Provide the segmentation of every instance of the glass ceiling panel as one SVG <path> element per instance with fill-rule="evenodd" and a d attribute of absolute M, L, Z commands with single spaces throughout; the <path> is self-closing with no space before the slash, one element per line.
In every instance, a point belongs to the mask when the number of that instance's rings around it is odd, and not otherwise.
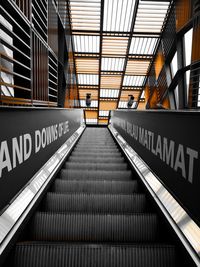
<path fill-rule="evenodd" d="M 119 90 L 115 90 L 105 89 L 101 89 L 100 92 L 100 97 L 109 98 L 118 98 L 119 92 Z"/>
<path fill-rule="evenodd" d="M 96 119 L 98 115 L 98 112 L 97 111 L 89 110 L 85 110 L 85 114 L 86 118 Z"/>
<path fill-rule="evenodd" d="M 77 73 L 91 73 L 98 74 L 99 68 L 99 60 L 95 59 L 82 58 L 78 57 L 80 58 L 76 58 L 75 61 L 76 65 L 76 69 Z"/>
<path fill-rule="evenodd" d="M 123 71 L 124 65 L 124 63 L 125 59 L 123 58 L 102 58 L 101 69 L 103 71 Z"/>
<path fill-rule="evenodd" d="M 120 89 L 121 82 L 122 76 L 116 75 L 102 75 L 101 78 L 101 88 L 104 89 L 109 89 L 107 88 L 116 89 Z"/>
<path fill-rule="evenodd" d="M 146 80 L 147 73 L 154 56 L 166 16 L 171 1 L 163 0 L 146 1 L 140 0 L 136 10 L 136 0 L 104 0 L 103 10 L 101 10 L 102 4 L 102 0 L 69 0 L 70 14 L 70 21 L 73 39 L 74 55 L 81 107 L 87 110 L 97 110 L 98 118 L 93 123 L 100 123 L 99 116 L 103 117 L 109 110 L 117 108 L 117 104 L 119 101 L 119 108 L 127 108 L 128 94 L 134 95 L 136 101 L 134 105 L 136 105 Z M 91 93 L 92 101 L 91 108 L 86 108 L 85 98 L 87 93 Z M 133 29 L 131 29 L 133 20 L 135 23 Z"/>
<path fill-rule="evenodd" d="M 103 125 L 107 125 L 108 123 L 108 119 L 99 119 L 99 124 Z"/>
<path fill-rule="evenodd" d="M 98 90 L 83 89 L 79 89 L 79 98 L 82 99 L 86 99 L 86 94 L 89 93 L 91 94 L 91 99 L 93 100 L 97 100 L 98 98 Z"/>
<path fill-rule="evenodd" d="M 135 4 L 135 0 L 104 0 L 104 14 L 103 27 L 103 31 L 111 31 L 122 32 L 126 32 L 130 31 L 133 15 Z"/>
<path fill-rule="evenodd" d="M 123 86 L 143 86 L 144 81 L 146 77 L 147 76 L 124 76 Z"/>
<path fill-rule="evenodd" d="M 107 110 L 107 111 L 116 109 L 117 107 L 117 101 L 102 101 L 101 99 L 99 107 L 100 110 Z"/>
<path fill-rule="evenodd" d="M 101 5 L 101 1 L 94 1 L 90 0 L 80 1 L 70 0 L 69 3 L 71 20 L 72 28 L 72 30 L 94 30 L 99 31 L 100 29 L 100 25 Z"/>
<path fill-rule="evenodd" d="M 135 101 L 137 101 L 139 96 L 140 96 L 141 90 L 122 90 L 121 92 L 120 101 L 128 101 L 129 97 L 129 95 L 133 95 L 135 99 Z"/>
<path fill-rule="evenodd" d="M 127 102 L 129 101 L 119 101 L 118 109 L 119 108 L 123 108 L 128 109 Z M 137 103 L 138 102 L 134 102 L 131 108 L 132 108 L 132 109 L 136 107 Z"/>
<path fill-rule="evenodd" d="M 109 116 L 109 111 L 105 111 L 101 110 L 99 112 L 99 116 L 105 117 Z"/>
<path fill-rule="evenodd" d="M 134 32 L 147 32 L 160 33 L 162 29 L 163 24 L 169 5 L 169 1 L 144 1 L 140 0 L 137 12 L 135 24 L 134 28 Z"/>
<path fill-rule="evenodd" d="M 90 119 L 86 118 L 86 123 L 89 124 L 97 124 L 97 119 Z"/>
<path fill-rule="evenodd" d="M 126 68 L 126 74 L 139 75 L 146 75 L 150 64 L 150 60 L 129 60 Z"/>
<path fill-rule="evenodd" d="M 98 107 L 98 101 L 96 100 L 91 100 L 91 104 L 90 108 L 95 107 L 93 108 Z M 84 100 L 80 100 L 80 104 L 82 108 L 83 107 L 87 108 L 86 103 L 86 101 Z"/>
<path fill-rule="evenodd" d="M 102 53 L 103 56 L 107 55 L 114 56 L 112 57 L 116 56 L 114 55 L 122 57 L 123 55 L 125 58 L 127 49 L 128 41 L 128 37 L 117 37 L 103 36 Z"/>
<path fill-rule="evenodd" d="M 159 39 L 158 38 L 142 37 L 132 37 L 131 44 L 129 52 L 129 54 L 144 55 L 153 55 L 155 50 L 156 45 Z"/>
<path fill-rule="evenodd" d="M 99 75 L 93 75 L 81 74 L 76 75 L 78 76 L 78 83 L 81 84 L 94 85 L 98 85 L 98 81 Z"/>
<path fill-rule="evenodd" d="M 76 53 L 99 53 L 100 43 L 100 36 L 96 36 L 82 35 L 74 35 L 73 37 L 74 45 L 74 49 Z"/>

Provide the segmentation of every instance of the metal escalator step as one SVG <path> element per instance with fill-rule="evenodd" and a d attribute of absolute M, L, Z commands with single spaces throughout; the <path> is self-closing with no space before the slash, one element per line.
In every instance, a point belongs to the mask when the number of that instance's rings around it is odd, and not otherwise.
<path fill-rule="evenodd" d="M 98 148 L 96 149 L 100 148 L 98 149 L 107 148 L 105 149 L 110 148 L 108 149 L 113 148 L 118 148 L 118 147 L 114 142 L 106 145 L 106 146 L 103 144 L 97 144 L 99 143 L 95 144 L 91 144 L 90 142 L 88 143 L 83 143 L 85 144 L 78 143 L 76 146 L 76 148 L 84 148 L 86 149 L 90 147 L 91 148 Z"/>
<path fill-rule="evenodd" d="M 145 212 L 146 203 L 145 194 L 120 195 L 96 194 L 66 194 L 48 193 L 43 203 L 43 210 L 50 212 L 72 212 L 105 213 L 134 213 Z"/>
<path fill-rule="evenodd" d="M 76 155 L 78 156 L 70 156 L 70 159 L 69 157 L 68 162 L 80 162 L 97 163 L 121 163 L 125 162 L 125 161 L 123 157 L 116 157 L 118 158 L 112 157 L 103 158 L 105 157 L 92 157 L 88 156 L 82 157 L 84 156 L 80 156 Z"/>
<path fill-rule="evenodd" d="M 93 152 L 101 154 L 100 153 L 106 154 L 104 153 L 113 153 L 111 154 L 116 153 L 120 153 L 118 149 L 116 148 L 109 149 L 111 148 L 105 149 L 99 149 L 95 148 L 97 149 L 90 148 L 86 149 L 88 148 L 74 148 L 73 152 L 83 153 L 87 154 L 88 153 L 95 153 Z"/>
<path fill-rule="evenodd" d="M 30 227 L 31 231 L 30 236 L 31 240 L 46 241 L 68 241 L 79 242 L 83 241 L 90 242 L 153 242 L 157 241 L 158 231 L 157 215 L 153 214 L 145 214 L 123 215 L 114 215 L 106 214 L 108 215 L 96 214 L 73 214 L 53 213 L 37 212 L 34 216 Z"/>
<path fill-rule="evenodd" d="M 116 158 L 119 157 L 123 157 L 122 156 L 120 152 L 112 153 L 114 152 L 98 152 L 94 151 L 92 152 L 88 151 L 87 153 L 85 152 L 79 152 L 73 151 L 71 155 L 72 156 L 81 156 L 85 157 L 83 156 L 88 157 L 103 157 L 103 158 L 107 157 L 111 158 L 110 157 Z"/>
<path fill-rule="evenodd" d="M 69 169 L 62 169 L 61 172 L 60 177 L 61 179 L 74 180 L 119 180 L 123 181 L 132 180 L 132 174 L 131 170 L 118 171 L 114 170 L 109 170 L 105 171 L 101 170 L 76 170 L 80 168 L 78 167 L 78 165 L 76 169 L 67 170 Z"/>
<path fill-rule="evenodd" d="M 127 170 L 128 168 L 128 164 L 124 162 L 125 163 L 87 163 L 89 162 L 85 163 L 69 162 L 66 162 L 64 166 L 67 169 L 75 169 L 76 171 L 77 167 L 79 170 L 105 170 L 103 171 L 110 170 Z"/>
<path fill-rule="evenodd" d="M 14 252 L 13 267 L 79 267 L 175 267 L 175 250 L 174 246 L 161 244 L 151 245 L 146 244 L 142 245 L 136 245 L 126 246 L 121 245 L 117 246 L 111 245 L 110 246 L 93 244 L 89 245 L 85 244 L 69 244 L 49 243 L 39 242 L 35 243 L 28 242 L 26 243 L 19 243 L 17 244 Z"/>
<path fill-rule="evenodd" d="M 114 194 L 128 194 L 133 193 L 138 191 L 138 184 L 136 180 L 130 181 L 94 181 L 86 180 L 82 181 L 72 180 L 67 181 L 59 179 L 56 179 L 52 190 L 56 192 L 65 193 L 90 193 L 107 194 L 105 193 Z"/>

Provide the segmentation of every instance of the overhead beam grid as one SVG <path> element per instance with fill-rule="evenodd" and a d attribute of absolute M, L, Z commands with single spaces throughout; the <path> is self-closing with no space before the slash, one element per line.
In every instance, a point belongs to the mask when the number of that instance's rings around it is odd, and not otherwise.
<path fill-rule="evenodd" d="M 134 102 L 132 108 L 137 108 L 139 102 L 145 99 L 141 98 L 149 69 L 153 61 L 170 7 L 170 1 L 118 0 L 69 0 L 71 30 L 73 38 L 73 42 L 76 71 L 81 108 L 85 108 L 86 122 L 96 124 L 107 124 L 109 116 L 109 110 L 118 108 L 126 109 L 129 95 L 134 95 Z M 91 93 L 91 106 L 86 108 L 85 98 L 87 93 Z"/>

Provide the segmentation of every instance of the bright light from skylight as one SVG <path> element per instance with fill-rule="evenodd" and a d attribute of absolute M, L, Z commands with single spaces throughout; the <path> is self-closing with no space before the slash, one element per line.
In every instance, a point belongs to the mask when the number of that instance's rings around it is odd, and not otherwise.
<path fill-rule="evenodd" d="M 81 74 L 76 75 L 78 76 L 78 82 L 79 84 L 94 85 L 98 85 L 98 77 L 100 76 L 96 75 L 93 75 Z"/>
<path fill-rule="evenodd" d="M 101 67 L 102 71 L 123 71 L 124 65 L 124 63 L 125 59 L 123 58 L 102 58 L 102 65 Z"/>
<path fill-rule="evenodd" d="M 99 116 L 106 117 L 109 115 L 109 111 L 104 111 L 100 110 L 99 112 Z"/>
<path fill-rule="evenodd" d="M 127 102 L 129 101 L 119 101 L 118 109 L 119 108 L 124 108 L 128 109 Z M 132 109 L 136 107 L 137 103 L 138 102 L 134 102 L 131 108 Z"/>
<path fill-rule="evenodd" d="M 189 70 L 187 71 L 186 72 L 186 86 L 187 100 L 188 101 L 189 96 L 189 92 L 190 78 L 190 70 Z"/>
<path fill-rule="evenodd" d="M 90 119 L 86 118 L 86 123 L 89 124 L 97 124 L 97 119 Z"/>
<path fill-rule="evenodd" d="M 184 40 L 185 54 L 185 62 L 186 66 L 191 64 L 191 60 L 192 46 L 193 30 L 194 29 L 190 29 L 184 36 Z"/>
<path fill-rule="evenodd" d="M 99 53 L 100 41 L 100 37 L 98 36 L 87 36 L 75 35 L 73 36 L 74 44 L 74 48 L 75 52 L 84 53 Z"/>
<path fill-rule="evenodd" d="M 103 30 L 106 31 L 110 31 L 125 32 L 130 31 L 130 29 L 132 21 L 133 13 L 135 5 L 135 0 L 104 0 L 104 13 Z"/>
<path fill-rule="evenodd" d="M 147 76 L 124 76 L 124 79 L 123 86 L 143 86 L 144 81 L 146 77 Z"/>
<path fill-rule="evenodd" d="M 158 40 L 158 38 L 142 37 L 133 37 L 131 41 L 131 45 L 130 47 L 129 54 L 146 55 L 153 55 L 155 50 L 156 45 Z"/>
<path fill-rule="evenodd" d="M 91 106 L 88 108 L 92 107 L 91 108 L 95 107 L 94 108 L 98 107 L 98 101 L 96 100 L 91 100 Z M 84 100 L 80 100 L 80 106 L 82 107 L 86 107 L 86 101 Z"/>
<path fill-rule="evenodd" d="M 145 92 L 144 89 L 141 95 L 141 98 L 145 98 Z"/>
<path fill-rule="evenodd" d="M 178 68 L 177 53 L 178 52 L 175 53 L 170 65 L 171 65 L 172 79 L 174 77 L 178 69 Z"/>
<path fill-rule="evenodd" d="M 105 89 L 101 89 L 100 92 L 100 97 L 108 98 L 106 97 L 111 98 L 118 98 L 119 92 L 119 90 L 115 90 Z"/>
<path fill-rule="evenodd" d="M 71 21 L 72 19 L 72 30 L 96 30 L 96 31 L 100 30 L 100 25 L 101 5 L 101 1 L 97 1 L 91 0 L 84 1 L 70 0 L 69 2 Z"/>
<path fill-rule="evenodd" d="M 166 16 L 169 4 L 169 1 L 142 1 L 140 0 L 135 22 L 134 31 L 137 32 L 147 32 L 160 33 L 163 25 L 164 20 Z"/>

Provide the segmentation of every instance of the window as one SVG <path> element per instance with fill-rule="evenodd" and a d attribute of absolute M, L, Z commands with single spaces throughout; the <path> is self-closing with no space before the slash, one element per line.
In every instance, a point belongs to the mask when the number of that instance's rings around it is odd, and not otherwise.
<path fill-rule="evenodd" d="M 187 66 L 191 64 L 191 59 L 192 47 L 192 43 L 193 29 L 190 29 L 189 31 L 185 33 L 184 38 L 184 42 L 185 58 L 185 66 Z"/>
<path fill-rule="evenodd" d="M 174 91 L 174 94 L 176 106 L 177 110 L 179 107 L 179 98 L 178 87 L 177 85 Z"/>
<path fill-rule="evenodd" d="M 9 74 L 13 72 L 13 63 L 9 60 L 7 60 L 7 56 L 9 58 L 13 58 L 13 51 L 3 44 L 0 44 L 0 52 L 5 56 L 1 58 L 2 69 L 1 74 L 1 79 L 3 83 L 3 85 L 1 85 L 1 94 L 5 96 L 14 96 L 14 90 L 12 86 L 14 84 L 13 75 L 11 74 Z M 3 40 L 5 40 L 5 42 L 12 46 L 13 44 L 13 38 L 4 31 L 2 30 L 0 30 L 0 35 Z M 12 32 L 13 30 L 13 28 L 11 24 L 2 16 L 0 16 L 0 19 L 3 25 L 7 28 Z"/>
<path fill-rule="evenodd" d="M 186 76 L 186 95 L 187 101 L 188 103 L 189 92 L 190 78 L 190 70 L 188 70 L 188 72 L 187 70 L 185 74 Z"/>
<path fill-rule="evenodd" d="M 170 64 L 172 79 L 173 79 L 178 69 L 178 68 L 177 53 L 177 51 L 174 55 L 174 56 Z"/>

